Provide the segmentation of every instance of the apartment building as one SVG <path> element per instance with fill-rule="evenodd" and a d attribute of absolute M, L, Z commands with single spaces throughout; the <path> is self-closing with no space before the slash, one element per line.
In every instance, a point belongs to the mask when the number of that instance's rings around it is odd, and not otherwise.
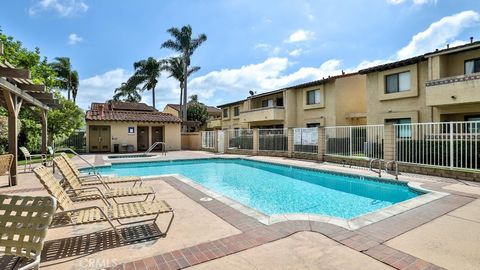
<path fill-rule="evenodd" d="M 319 80 L 301 84 L 264 93 L 252 95 L 246 99 L 218 106 L 222 109 L 222 129 L 251 128 L 282 128 L 328 126 L 355 125 L 366 124 L 366 76 L 358 73 L 351 73 L 326 78 Z"/>
<path fill-rule="evenodd" d="M 367 124 L 454 121 L 480 121 L 480 42 L 472 42 L 467 44 L 435 51 L 419 56 L 358 71 L 366 76 L 367 102 Z"/>

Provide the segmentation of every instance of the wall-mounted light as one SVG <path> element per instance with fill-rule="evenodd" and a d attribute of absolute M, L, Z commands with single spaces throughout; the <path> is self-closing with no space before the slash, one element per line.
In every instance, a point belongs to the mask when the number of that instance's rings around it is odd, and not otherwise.
<path fill-rule="evenodd" d="M 456 96 L 452 95 L 451 98 L 455 100 L 456 99 L 458 98 Z"/>

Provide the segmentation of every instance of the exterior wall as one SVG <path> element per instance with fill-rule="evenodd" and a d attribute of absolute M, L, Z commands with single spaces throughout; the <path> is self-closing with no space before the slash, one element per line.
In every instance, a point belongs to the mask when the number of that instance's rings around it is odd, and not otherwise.
<path fill-rule="evenodd" d="M 290 89 L 286 91 L 295 91 L 295 106 L 289 107 L 288 112 L 296 111 L 296 119 L 290 123 L 292 127 L 305 127 L 309 123 L 320 123 L 321 126 L 333 125 L 336 121 L 335 108 L 335 102 L 334 83 L 330 82 L 325 84 L 299 89 Z M 306 93 L 312 90 L 320 90 L 320 103 L 313 105 L 306 105 Z"/>
<path fill-rule="evenodd" d="M 114 152 L 114 144 L 129 144 L 134 146 L 134 151 L 137 151 L 137 138 L 138 126 L 149 126 L 149 136 L 150 144 L 152 144 L 152 127 L 164 127 L 164 140 L 167 146 L 167 150 L 180 150 L 181 146 L 181 127 L 180 123 L 162 123 L 154 124 L 156 123 L 133 122 L 107 121 L 87 121 L 86 123 L 87 153 L 89 150 L 89 127 L 94 125 L 101 126 L 110 126 L 111 134 L 111 151 Z M 128 134 L 128 127 L 135 127 L 135 134 Z"/>
<path fill-rule="evenodd" d="M 383 124 L 386 119 L 405 118 L 411 118 L 412 122 L 431 122 L 433 118 L 433 112 L 432 108 L 426 106 L 425 91 L 425 85 L 428 73 L 427 69 L 428 65 L 428 61 L 423 61 L 419 63 L 397 68 L 379 72 L 375 72 L 367 74 L 367 124 Z M 406 71 L 410 71 L 411 77 L 411 90 L 399 93 L 385 94 L 385 76 Z"/>
<path fill-rule="evenodd" d="M 248 123 L 242 123 L 240 119 L 240 115 L 235 117 L 234 114 L 234 107 L 239 106 L 240 108 L 240 112 L 247 110 L 247 103 L 245 102 L 240 102 L 242 103 L 233 104 L 228 106 L 222 107 L 221 106 L 222 114 L 222 119 L 221 117 L 222 123 L 222 129 L 246 128 L 248 128 Z M 223 117 L 223 109 L 224 109 L 227 108 L 228 110 L 228 117 Z"/>
<path fill-rule="evenodd" d="M 366 79 L 366 75 L 355 75 L 335 80 L 335 111 L 336 119 L 335 124 L 336 126 L 351 125 L 359 125 L 366 124 L 367 100 Z"/>
<path fill-rule="evenodd" d="M 199 132 L 189 132 L 187 133 L 182 133 L 181 136 L 181 149 L 184 150 L 200 150 L 201 148 L 201 136 Z"/>
<path fill-rule="evenodd" d="M 164 113 L 168 113 L 173 115 L 179 117 L 179 112 L 173 108 L 169 106 L 166 106 L 163 111 Z"/>

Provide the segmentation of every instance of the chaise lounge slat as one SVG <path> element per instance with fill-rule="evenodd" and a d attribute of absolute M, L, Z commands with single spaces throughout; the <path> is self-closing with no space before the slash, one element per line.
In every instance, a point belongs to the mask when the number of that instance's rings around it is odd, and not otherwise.
<path fill-rule="evenodd" d="M 101 190 L 98 188 L 85 186 L 71 168 L 63 156 L 59 156 L 53 159 L 53 164 L 57 167 L 64 178 L 70 187 L 69 193 L 75 201 L 82 200 L 92 200 L 101 199 L 102 193 L 104 197 L 113 199 L 121 197 L 138 196 L 146 196 L 145 199 L 146 201 L 151 194 L 155 199 L 155 193 L 154 189 L 150 186 L 134 187 L 129 187 L 111 188 L 100 179 L 101 184 L 103 184 L 105 190 Z"/>

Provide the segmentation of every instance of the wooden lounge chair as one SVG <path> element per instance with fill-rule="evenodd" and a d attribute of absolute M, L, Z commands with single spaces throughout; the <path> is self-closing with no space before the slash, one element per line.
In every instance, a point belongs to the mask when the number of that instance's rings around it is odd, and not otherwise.
<path fill-rule="evenodd" d="M 46 164 L 47 159 L 45 154 L 31 154 L 27 148 L 23 147 L 19 147 L 20 150 L 24 156 L 25 157 L 24 172 L 26 172 L 28 166 L 31 171 L 32 167 L 32 158 L 39 157 L 42 159 L 42 164 Z"/>
<path fill-rule="evenodd" d="M 2 255 L 2 262 L 1 269 L 39 269 L 40 257 L 47 231 L 56 209 L 56 200 L 49 196 L 40 196 L 38 197 L 26 196 L 0 195 L 0 255 Z"/>
<path fill-rule="evenodd" d="M 0 155 L 0 176 L 2 176 L 8 173 L 8 183 L 10 187 L 11 185 L 11 178 L 10 171 L 14 156 L 11 154 L 7 154 L 3 155 Z"/>
<path fill-rule="evenodd" d="M 75 175 L 80 179 L 83 185 L 98 185 L 103 183 L 110 184 L 133 182 L 133 187 L 137 184 L 142 185 L 143 183 L 140 177 L 134 176 L 129 176 L 107 177 L 103 177 L 99 174 L 89 175 L 82 175 L 78 169 L 73 163 L 66 153 L 61 153 L 60 156 L 64 158 L 66 162 L 70 167 Z"/>
<path fill-rule="evenodd" d="M 152 195 L 155 200 L 155 191 L 151 186 L 133 187 L 111 188 L 100 179 L 99 179 L 105 190 L 92 186 L 84 186 L 79 178 L 78 178 L 62 156 L 58 156 L 53 159 L 53 163 L 59 170 L 70 188 L 67 192 L 70 194 L 72 199 L 76 201 L 79 200 L 91 200 L 102 199 L 102 197 L 114 199 L 115 203 L 118 203 L 114 198 L 132 196 L 146 196 L 144 200 L 145 202 L 151 194 Z"/>
<path fill-rule="evenodd" d="M 78 208 L 61 186 L 57 179 L 53 176 L 51 169 L 41 166 L 33 170 L 40 181 L 51 195 L 57 199 L 59 209 L 62 210 L 55 214 L 51 227 L 59 227 L 85 224 L 101 222 L 107 222 L 124 241 L 134 241 L 156 237 L 162 237 L 167 234 L 174 218 L 174 212 L 167 202 L 160 200 L 141 202 L 133 202 L 109 205 L 105 203 L 105 206 L 90 206 Z M 160 214 L 170 213 L 171 217 L 165 231 L 134 239 L 126 239 L 120 232 L 117 227 L 113 224 L 113 220 L 121 226 L 138 223 L 145 223 L 150 221 L 154 224 Z M 124 222 L 120 220 L 142 217 L 151 216 L 145 219 L 135 219 L 129 222 Z M 104 197 L 104 202 L 107 200 Z"/>

